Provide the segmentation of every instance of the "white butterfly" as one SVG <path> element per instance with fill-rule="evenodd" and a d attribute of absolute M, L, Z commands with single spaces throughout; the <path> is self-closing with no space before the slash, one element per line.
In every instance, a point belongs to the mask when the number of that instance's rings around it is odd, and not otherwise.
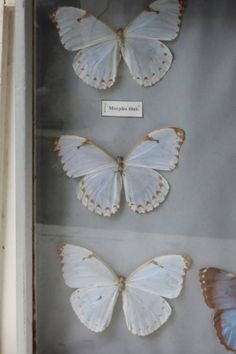
<path fill-rule="evenodd" d="M 191 258 L 179 255 L 168 255 L 153 258 L 138 268 L 126 278 L 117 276 L 107 265 L 92 252 L 84 248 L 67 244 L 58 248 L 58 252 L 60 256 L 63 266 L 62 268 L 64 280 L 67 286 L 78 289 L 71 294 L 70 301 L 73 309 L 80 320 L 87 328 L 94 332 L 102 332 L 109 326 L 116 301 L 120 292 L 122 292 L 123 306 L 124 313 L 128 329 L 132 334 L 142 336 L 149 335 L 165 323 L 171 314 L 172 310 L 169 304 L 162 296 L 169 299 L 176 298 L 181 292 L 186 271 L 191 267 Z"/>
<path fill-rule="evenodd" d="M 111 87 L 115 82 L 117 75 L 117 69 L 122 56 L 127 65 L 134 80 L 139 84 L 146 87 L 151 86 L 161 80 L 170 68 L 173 58 L 171 53 L 167 46 L 163 44 L 160 40 L 168 41 L 173 40 L 178 36 L 185 0 L 158 0 L 153 2 L 135 19 L 124 29 L 113 30 L 98 19 L 86 11 L 78 8 L 70 7 L 60 7 L 50 13 L 51 20 L 56 23 L 63 46 L 70 51 L 78 51 L 73 61 L 73 67 L 76 73 L 84 82 L 93 87 L 100 89 L 105 89 Z"/>
<path fill-rule="evenodd" d="M 55 141 L 55 150 L 58 151 L 64 170 L 69 177 L 76 178 L 84 176 L 79 182 L 77 192 L 78 199 L 90 210 L 100 215 L 109 216 L 116 213 L 119 208 L 122 185 L 124 183 L 126 200 L 131 209 L 139 214 L 149 212 L 158 207 L 165 199 L 169 191 L 169 185 L 165 178 L 160 175 L 156 170 L 171 171 L 177 166 L 179 158 L 179 150 L 185 138 L 185 134 L 183 130 L 178 128 L 165 128 L 167 129 L 156 130 L 150 133 L 129 152 L 125 158 L 119 157 L 115 159 L 86 138 L 74 136 L 62 136 Z"/>

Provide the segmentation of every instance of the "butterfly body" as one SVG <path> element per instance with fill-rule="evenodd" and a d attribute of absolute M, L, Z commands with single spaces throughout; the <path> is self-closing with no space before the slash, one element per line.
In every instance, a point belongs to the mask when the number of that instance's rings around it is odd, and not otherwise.
<path fill-rule="evenodd" d="M 124 158 L 122 156 L 118 156 L 116 160 L 117 162 L 118 167 L 117 172 L 119 172 L 122 176 L 124 169 Z"/>
<path fill-rule="evenodd" d="M 207 305 L 211 308 L 215 310 L 214 316 L 213 320 L 217 335 L 222 345 L 224 345 L 227 350 L 236 352 L 236 275 L 225 271 L 221 269 L 217 268 L 210 267 L 201 269 L 199 273 L 200 281 L 204 298 Z"/>
<path fill-rule="evenodd" d="M 169 191 L 169 185 L 165 178 L 158 173 L 157 170 L 172 171 L 178 164 L 180 148 L 185 138 L 185 134 L 183 130 L 178 128 L 165 128 L 167 129 L 156 130 L 150 133 L 142 139 L 139 143 L 135 145 L 125 157 L 118 156 L 116 159 L 86 138 L 73 136 L 63 136 L 56 140 L 55 145 L 55 149 L 59 155 L 65 171 L 68 176 L 74 178 L 78 178 L 82 177 L 78 185 L 77 192 L 78 199 L 90 210 L 100 215 L 109 216 L 116 213 L 120 206 L 120 197 L 122 188 L 124 187 L 126 200 L 130 208 L 135 212 L 139 214 L 147 213 L 158 207 L 165 199 Z"/>
<path fill-rule="evenodd" d="M 53 11 L 50 15 L 51 20 L 56 24 L 62 44 L 68 51 L 77 51 L 73 61 L 73 67 L 75 72 L 84 82 L 93 87 L 100 89 L 106 89 L 111 87 L 116 81 L 118 66 L 121 58 L 123 58 L 128 67 L 131 74 L 135 81 L 142 86 L 146 87 L 151 86 L 161 80 L 170 68 L 173 57 L 167 46 L 161 42 L 161 40 L 168 41 L 175 39 L 179 33 L 181 18 L 184 6 L 182 1 L 176 0 L 157 0 L 152 3 L 126 27 L 114 30 L 88 12 L 82 9 L 70 7 L 61 7 Z"/>
<path fill-rule="evenodd" d="M 124 36 L 124 29 L 122 28 L 120 28 L 116 31 L 117 41 L 119 45 L 121 51 L 124 46 L 125 37 Z"/>
<path fill-rule="evenodd" d="M 120 293 L 122 294 L 123 309 L 128 329 L 133 335 L 145 336 L 155 331 L 165 323 L 171 314 L 172 310 L 169 304 L 164 298 L 172 299 L 177 297 L 181 292 L 185 275 L 191 264 L 190 258 L 186 256 L 176 255 L 171 255 L 156 257 L 145 263 L 139 267 L 127 277 L 119 276 L 98 257 L 93 252 L 81 247 L 67 244 L 63 246 L 60 246 L 58 251 L 62 265 L 62 271 L 64 280 L 67 286 L 76 289 L 72 294 L 70 300 L 73 309 L 76 314 L 84 325 L 89 329 L 97 333 L 104 331 L 110 324 L 114 307 Z"/>
<path fill-rule="evenodd" d="M 125 277 L 121 276 L 119 277 L 118 288 L 119 292 L 123 292 L 125 289 L 126 285 L 125 281 Z"/>

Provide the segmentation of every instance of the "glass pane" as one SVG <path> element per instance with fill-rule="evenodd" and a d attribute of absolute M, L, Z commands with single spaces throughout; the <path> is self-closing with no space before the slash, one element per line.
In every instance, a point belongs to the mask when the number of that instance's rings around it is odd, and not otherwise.
<path fill-rule="evenodd" d="M 36 0 L 37 22 L 36 30 L 37 36 L 37 217 L 37 327 L 38 353 L 88 354 L 121 353 L 134 354 L 139 352 L 168 354 L 175 353 L 190 353 L 222 354 L 226 351 L 216 338 L 210 310 L 205 306 L 198 279 L 198 270 L 205 266 L 216 266 L 236 273 L 235 256 L 236 203 L 235 178 L 235 98 L 236 84 L 234 79 L 236 50 L 233 44 L 236 33 L 235 18 L 236 4 L 232 0 L 225 3 L 219 0 L 210 3 L 203 0 L 189 2 L 183 17 L 180 34 L 177 39 L 164 42 L 173 54 L 174 59 L 171 67 L 162 80 L 151 87 L 142 87 L 133 79 L 123 58 L 117 68 L 117 77 L 113 86 L 105 90 L 100 90 L 88 85 L 75 74 L 72 64 L 77 51 L 69 51 L 63 48 L 55 25 L 49 20 L 49 13 L 54 9 L 61 6 L 79 7 L 88 11 L 116 31 L 125 27 L 152 2 L 145 0 L 60 1 L 52 0 Z M 188 272 L 183 290 L 178 299 L 168 300 L 173 309 L 172 318 L 160 329 L 151 336 L 141 337 L 134 336 L 128 331 L 123 313 L 121 295 L 115 308 L 110 326 L 101 334 L 94 334 L 81 323 L 71 307 L 70 296 L 74 290 L 66 286 L 63 280 L 60 262 L 56 249 L 62 242 L 85 247 L 99 255 L 117 274 L 125 277 L 147 260 L 163 254 L 188 254 L 193 260 L 192 269 Z M 78 200 L 76 192 L 79 178 L 69 178 L 63 170 L 61 162 L 53 148 L 53 140 L 63 135 L 76 135 L 87 138 L 115 157 L 124 156 L 137 142 L 153 130 L 174 126 L 185 130 L 186 138 L 180 153 L 179 166 L 171 172 L 159 171 L 170 185 L 169 195 L 159 208 L 144 215 L 135 214 L 126 203 L 124 189 L 121 194 L 120 208 L 114 216 L 104 217 L 91 212 Z M 143 118 L 132 117 L 102 116 L 102 100 L 139 102 L 143 103 Z M 135 53 L 141 61 L 147 59 L 146 50 L 147 38 L 141 39 Z M 104 47 L 98 49 L 99 55 L 104 55 Z M 158 15 L 150 10 L 149 15 Z"/>

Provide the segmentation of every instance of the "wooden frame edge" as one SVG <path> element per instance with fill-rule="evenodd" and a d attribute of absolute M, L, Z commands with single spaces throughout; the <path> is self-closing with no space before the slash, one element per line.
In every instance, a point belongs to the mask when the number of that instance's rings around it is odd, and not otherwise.
<path fill-rule="evenodd" d="M 33 253 L 33 143 L 33 104 L 32 100 L 33 94 L 33 71 L 32 30 L 33 26 L 32 9 L 33 3 L 31 1 L 17 0 L 16 5 L 15 44 L 15 103 L 16 107 L 15 122 L 15 143 L 16 165 L 16 194 L 15 198 L 16 212 L 16 266 L 17 318 L 16 322 L 17 332 L 17 354 L 29 354 L 33 353 Z"/>

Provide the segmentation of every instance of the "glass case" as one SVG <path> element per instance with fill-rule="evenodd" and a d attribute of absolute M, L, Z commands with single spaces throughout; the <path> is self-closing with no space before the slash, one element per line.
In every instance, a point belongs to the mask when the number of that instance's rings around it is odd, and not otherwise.
<path fill-rule="evenodd" d="M 235 135 L 236 131 L 235 110 L 235 34 L 236 4 L 231 0 L 224 2 L 217 0 L 213 2 L 189 0 L 183 16 L 179 36 L 166 41 L 165 26 L 161 23 L 159 40 L 163 40 L 164 50 L 160 47 L 162 73 L 155 84 L 149 87 L 140 86 L 137 76 L 142 67 L 129 70 L 132 65 L 147 67 L 153 61 L 148 56 L 156 50 L 152 42 L 148 43 L 146 32 L 141 41 L 126 53 L 127 48 L 120 49 L 118 41 L 129 42 L 136 41 L 123 30 L 137 16 L 144 11 L 150 16 L 162 14 L 162 9 L 151 8 L 152 1 L 144 0 L 89 0 L 85 1 L 35 0 L 35 35 L 36 53 L 35 64 L 36 86 L 35 95 L 36 117 L 35 146 L 36 174 L 35 267 L 36 353 L 57 354 L 152 353 L 224 354 L 226 350 L 216 336 L 212 319 L 213 311 L 208 308 L 204 302 L 198 277 L 199 269 L 206 266 L 215 266 L 236 273 L 235 255 L 236 203 L 235 176 Z M 118 300 L 109 326 L 103 333 L 94 333 L 81 323 L 70 305 L 70 296 L 74 290 L 67 286 L 63 279 L 58 247 L 66 243 L 84 247 L 99 255 L 119 275 L 126 277 L 136 268 L 153 257 L 172 254 L 188 255 L 194 261 L 187 275 L 181 294 L 175 299 L 167 300 L 173 311 L 166 324 L 149 336 L 135 336 L 127 328 L 122 307 L 122 295 Z M 105 217 L 92 212 L 77 199 L 79 178 L 68 178 L 69 163 L 63 161 L 65 172 L 60 159 L 54 148 L 55 140 L 64 135 L 81 136 L 96 144 L 116 158 L 126 155 L 128 151 L 151 132 L 168 127 L 176 127 L 185 131 L 186 138 L 180 151 L 178 167 L 170 171 L 157 170 L 170 186 L 168 196 L 158 208 L 144 214 L 134 213 L 126 201 L 128 191 L 122 188 L 119 210 L 113 215 Z M 102 69 L 111 72 L 112 87 L 105 89 L 99 89 L 85 83 L 78 55 L 77 28 L 68 40 L 65 33 L 77 23 L 81 24 L 86 17 L 90 19 L 82 29 L 85 42 L 95 17 L 101 21 L 101 26 L 92 32 L 99 37 L 105 26 L 115 33 L 118 52 L 94 73 L 95 60 L 87 70 L 89 75 L 102 75 Z M 60 18 L 55 9 L 63 6 L 80 8 L 87 11 L 72 14 L 70 19 Z M 82 58 L 86 65 L 91 58 L 91 48 L 83 43 Z M 107 49 L 105 44 L 97 47 L 94 56 L 100 58 Z M 121 52 L 122 57 L 116 70 L 112 66 Z M 66 50 L 62 44 L 68 43 L 74 50 Z M 110 113 L 105 113 L 104 100 L 110 108 Z M 167 68 L 172 52 L 173 58 L 171 69 Z M 120 113 L 126 109 L 137 113 L 130 114 Z M 169 153 L 173 153 L 168 144 L 164 145 Z M 76 74 L 74 69 L 76 60 L 79 67 Z M 100 189 L 106 181 L 105 176 L 100 183 Z M 148 52 L 147 45 L 153 46 L 152 51 Z M 151 72 L 157 70 L 154 62 Z M 112 74 L 113 69 L 118 71 L 116 75 Z"/>

